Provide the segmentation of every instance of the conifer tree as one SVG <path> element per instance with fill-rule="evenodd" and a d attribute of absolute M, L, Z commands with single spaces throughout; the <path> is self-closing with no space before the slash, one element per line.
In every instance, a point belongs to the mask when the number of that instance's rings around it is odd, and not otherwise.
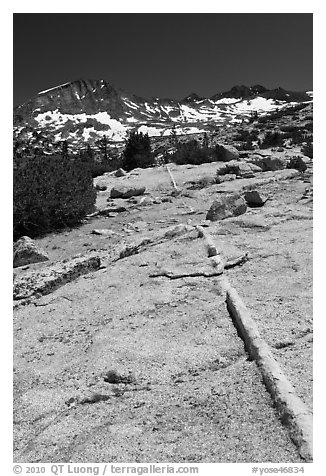
<path fill-rule="evenodd" d="M 131 132 L 123 153 L 123 168 L 129 171 L 137 167 L 145 168 L 154 165 L 154 156 L 152 152 L 151 147 L 150 140 L 148 134 L 146 134 L 135 132 Z"/>

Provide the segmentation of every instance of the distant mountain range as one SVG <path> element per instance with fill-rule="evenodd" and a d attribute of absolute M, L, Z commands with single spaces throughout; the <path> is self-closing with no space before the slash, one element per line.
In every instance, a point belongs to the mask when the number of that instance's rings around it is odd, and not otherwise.
<path fill-rule="evenodd" d="M 302 103 L 312 102 L 312 92 L 294 92 L 280 88 L 269 90 L 262 86 L 235 86 L 228 91 L 215 94 L 209 98 L 200 97 L 195 93 L 190 94 L 182 100 L 152 98 L 146 99 L 115 88 L 104 80 L 88 80 L 80 79 L 39 92 L 36 96 L 14 109 L 14 133 L 16 138 L 26 139 L 36 130 L 54 141 L 67 140 L 74 144 L 93 141 L 105 135 L 111 142 L 119 142 L 124 140 L 130 130 L 138 130 L 153 136 L 161 136 L 170 135 L 173 127 L 180 134 L 202 132 L 224 124 L 240 122 L 250 117 L 253 113 L 262 114 Z"/>

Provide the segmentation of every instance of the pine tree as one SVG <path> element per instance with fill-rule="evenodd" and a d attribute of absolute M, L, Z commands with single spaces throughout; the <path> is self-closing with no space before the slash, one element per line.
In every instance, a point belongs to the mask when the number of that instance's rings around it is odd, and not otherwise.
<path fill-rule="evenodd" d="M 176 147 L 178 146 L 178 142 L 176 130 L 176 126 L 174 123 L 171 131 L 171 142 L 172 146 Z"/>
<path fill-rule="evenodd" d="M 152 152 L 151 147 L 150 140 L 148 134 L 143 135 L 143 132 L 131 132 L 123 153 L 123 168 L 129 171 L 137 167 L 145 168 L 154 165 L 154 156 Z"/>
<path fill-rule="evenodd" d="M 100 151 L 105 162 L 108 160 L 108 141 L 106 136 L 102 136 L 104 137 L 98 141 L 97 140 L 97 145 Z"/>
<path fill-rule="evenodd" d="M 207 133 L 205 132 L 203 137 L 203 141 L 202 145 L 203 149 L 206 149 L 206 151 L 209 147 L 209 141 Z"/>
<path fill-rule="evenodd" d="M 68 142 L 66 140 L 61 142 L 61 156 L 66 159 L 68 158 Z"/>

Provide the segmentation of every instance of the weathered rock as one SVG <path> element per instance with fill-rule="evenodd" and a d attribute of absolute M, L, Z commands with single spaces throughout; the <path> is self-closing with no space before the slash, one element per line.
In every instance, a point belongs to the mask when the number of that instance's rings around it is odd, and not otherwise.
<path fill-rule="evenodd" d="M 287 161 L 286 157 L 283 156 L 261 155 L 256 154 L 249 157 L 249 163 L 259 166 L 262 170 L 263 172 L 268 171 L 272 171 L 285 169 L 287 166 Z"/>
<path fill-rule="evenodd" d="M 100 191 L 104 191 L 107 190 L 107 186 L 99 184 L 95 185 L 96 190 Z"/>
<path fill-rule="evenodd" d="M 138 204 L 144 206 L 148 205 L 152 205 L 154 204 L 154 200 L 153 198 L 149 196 L 144 196 L 146 197 L 142 197 L 139 201 Z"/>
<path fill-rule="evenodd" d="M 126 199 L 135 196 L 143 195 L 146 189 L 145 187 L 141 187 L 129 186 L 121 185 L 123 186 L 116 186 L 111 189 L 110 196 L 112 198 L 121 198 Z"/>
<path fill-rule="evenodd" d="M 18 267 L 26 265 L 45 261 L 50 260 L 46 252 L 36 245 L 34 241 L 30 238 L 26 236 L 22 236 L 14 245 L 13 264 L 14 267 Z"/>
<path fill-rule="evenodd" d="M 190 225 L 183 224 L 179 224 L 167 230 L 164 234 L 164 238 L 168 238 L 171 239 L 184 234 L 190 231 L 194 231 L 194 227 Z"/>
<path fill-rule="evenodd" d="M 257 173 L 261 172 L 263 171 L 261 167 L 257 165 L 252 163 L 248 163 L 249 166 L 250 164 L 250 167 L 252 171 L 252 172 Z"/>
<path fill-rule="evenodd" d="M 217 160 L 220 161 L 227 162 L 231 160 L 235 160 L 239 158 L 239 151 L 234 147 L 230 145 L 220 144 L 216 144 L 216 146 Z"/>
<path fill-rule="evenodd" d="M 247 158 L 250 153 L 250 151 L 246 150 L 239 150 L 239 155 L 240 159 L 245 158 Z"/>
<path fill-rule="evenodd" d="M 238 194 L 223 194 L 214 201 L 208 211 L 206 216 L 206 220 L 215 221 L 222 220 L 234 216 L 238 216 L 246 212 L 247 206 L 245 200 Z"/>
<path fill-rule="evenodd" d="M 245 161 L 231 160 L 217 170 L 217 175 L 230 174 L 234 174 L 238 177 L 247 178 L 253 178 L 256 172 L 261 172 L 262 170 L 261 168 L 253 164 L 249 163 Z"/>
<path fill-rule="evenodd" d="M 115 176 L 118 177 L 126 176 L 127 174 L 127 173 L 124 169 L 120 168 L 115 172 Z"/>
<path fill-rule="evenodd" d="M 98 213 L 99 215 L 108 216 L 112 213 L 119 213 L 123 212 L 127 210 L 126 207 L 122 206 L 113 206 L 100 210 Z"/>
<path fill-rule="evenodd" d="M 117 235 L 117 233 L 111 230 L 107 229 L 94 229 L 90 232 L 93 234 L 98 235 L 113 236 Z"/>
<path fill-rule="evenodd" d="M 251 168 L 251 164 L 249 164 L 243 161 L 237 161 L 233 160 L 227 163 L 228 170 L 228 173 L 235 174 L 239 177 L 248 178 L 252 178 L 254 177 L 254 173 Z"/>
<path fill-rule="evenodd" d="M 287 165 L 287 168 L 291 169 L 295 169 L 300 171 L 303 172 L 307 169 L 307 166 L 302 156 L 294 156 L 292 157 L 291 157 Z"/>
<path fill-rule="evenodd" d="M 267 199 L 267 198 L 258 191 L 256 190 L 248 190 L 247 192 L 246 190 L 244 197 L 248 205 L 252 207 L 258 207 L 263 206 Z"/>
<path fill-rule="evenodd" d="M 21 300 L 33 297 L 39 297 L 50 293 L 63 285 L 76 279 L 80 276 L 96 270 L 100 268 L 101 262 L 99 255 L 89 253 L 88 255 L 80 255 L 70 260 L 65 260 L 61 262 L 58 262 L 51 266 L 40 272 L 32 271 L 18 279 L 15 279 L 13 293 L 14 300 Z"/>

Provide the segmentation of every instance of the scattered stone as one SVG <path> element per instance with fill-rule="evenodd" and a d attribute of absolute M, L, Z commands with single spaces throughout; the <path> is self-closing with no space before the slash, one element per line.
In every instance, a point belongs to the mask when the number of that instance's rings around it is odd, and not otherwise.
<path fill-rule="evenodd" d="M 135 383 L 135 377 L 130 373 L 127 375 L 123 375 L 119 374 L 116 370 L 108 370 L 103 373 L 103 379 L 106 383 L 115 384 L 120 384 L 122 383 L 126 385 L 129 384 Z"/>
<path fill-rule="evenodd" d="M 115 173 L 115 176 L 118 177 L 126 176 L 127 174 L 127 173 L 123 168 L 119 168 Z"/>
<path fill-rule="evenodd" d="M 310 186 L 305 188 L 305 191 L 302 196 L 299 200 L 307 200 L 312 201 L 313 197 L 313 187 L 311 184 Z"/>
<path fill-rule="evenodd" d="M 107 190 L 107 186 L 99 184 L 96 184 L 95 186 L 96 190 L 100 191 L 104 191 Z"/>
<path fill-rule="evenodd" d="M 108 207 L 104 209 L 99 211 L 98 214 L 100 215 L 109 216 L 113 216 L 110 214 L 115 213 L 119 213 L 123 212 L 127 210 L 126 207 L 120 206 L 111 206 L 113 207 Z"/>
<path fill-rule="evenodd" d="M 173 238 L 184 234 L 195 229 L 190 225 L 181 224 L 177 225 L 171 229 L 167 230 L 164 235 L 165 238 Z"/>
<path fill-rule="evenodd" d="M 118 234 L 113 231 L 108 229 L 94 229 L 90 232 L 93 234 L 98 235 L 115 236 Z"/>
<path fill-rule="evenodd" d="M 27 236 L 23 236 L 14 244 L 13 253 L 13 267 L 20 267 L 26 265 L 45 261 L 49 260 L 47 253 L 39 247 L 36 244 L 31 238 Z"/>
<path fill-rule="evenodd" d="M 108 370 L 110 371 L 106 371 L 103 375 L 103 380 L 108 383 L 112 384 L 116 384 L 121 383 L 121 375 L 119 375 L 117 371 L 113 370 Z"/>
<path fill-rule="evenodd" d="M 247 203 L 250 207 L 259 207 L 263 206 L 267 199 L 266 197 L 256 190 L 248 190 L 247 192 L 246 190 L 244 197 Z"/>
<path fill-rule="evenodd" d="M 239 151 L 234 147 L 230 145 L 220 144 L 216 144 L 216 148 L 217 158 L 218 161 L 227 162 L 231 160 L 237 160 L 239 157 Z"/>
<path fill-rule="evenodd" d="M 238 216 L 245 213 L 247 208 L 246 202 L 243 197 L 238 194 L 224 194 L 217 198 L 212 204 L 206 215 L 206 220 L 215 221 L 222 220 L 234 216 Z"/>
<path fill-rule="evenodd" d="M 139 221 L 132 223 L 128 223 L 128 227 L 137 231 L 139 231 L 147 229 L 148 225 L 145 221 Z"/>
<path fill-rule="evenodd" d="M 147 196 L 144 196 L 146 197 L 142 197 L 139 201 L 138 204 L 144 206 L 148 205 L 152 205 L 154 202 L 154 201 L 151 197 Z"/>
<path fill-rule="evenodd" d="M 113 198 L 121 198 L 126 199 L 135 196 L 143 195 L 146 189 L 145 187 L 141 187 L 129 186 L 121 185 L 123 186 L 117 186 L 112 188 L 110 193 L 110 197 Z"/>

